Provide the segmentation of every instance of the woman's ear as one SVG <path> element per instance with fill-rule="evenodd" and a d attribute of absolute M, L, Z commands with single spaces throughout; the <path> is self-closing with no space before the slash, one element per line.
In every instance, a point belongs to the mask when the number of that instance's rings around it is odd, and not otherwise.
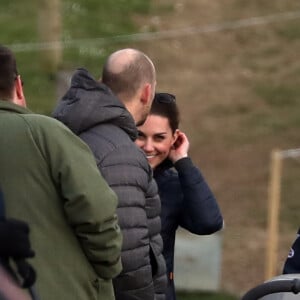
<path fill-rule="evenodd" d="M 177 143 L 179 142 L 178 139 L 179 133 L 179 129 L 176 129 L 173 135 L 173 140 L 172 147 L 176 148 L 178 146 Z"/>
<path fill-rule="evenodd" d="M 179 133 L 179 129 L 176 129 L 173 135 L 175 140 L 177 140 Z"/>

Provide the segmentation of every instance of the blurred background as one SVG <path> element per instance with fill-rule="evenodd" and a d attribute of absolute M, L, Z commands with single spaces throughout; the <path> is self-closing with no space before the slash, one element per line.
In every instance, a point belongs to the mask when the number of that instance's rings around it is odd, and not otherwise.
<path fill-rule="evenodd" d="M 296 0 L 213 0 L 113 0 L 53 0 L 49 1 L 41 0 L 13 1 L 1 0 L 0 23 L 0 43 L 9 46 L 16 54 L 29 108 L 37 113 L 50 114 L 57 100 L 66 90 L 70 74 L 78 67 L 85 67 L 98 79 L 100 75 L 103 61 L 109 53 L 119 48 L 130 47 L 138 48 L 150 56 L 157 68 L 157 90 L 175 93 L 181 112 L 181 127 L 191 139 L 190 155 L 202 171 L 219 201 L 226 223 L 222 236 L 219 294 L 224 298 L 238 297 L 249 289 L 265 280 L 267 244 L 270 237 L 268 226 L 270 187 L 272 170 L 271 153 L 274 149 L 285 150 L 299 148 L 300 112 L 300 2 Z M 300 166 L 298 155 L 282 159 L 282 171 L 280 176 L 279 237 L 275 273 L 280 275 L 286 255 L 299 227 L 300 204 L 298 203 Z M 199 295 L 189 295 L 178 299 L 200 299 Z"/>

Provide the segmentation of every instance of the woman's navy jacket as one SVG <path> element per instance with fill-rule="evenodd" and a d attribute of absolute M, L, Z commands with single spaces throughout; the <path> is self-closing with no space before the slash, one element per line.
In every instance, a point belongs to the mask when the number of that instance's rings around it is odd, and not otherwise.
<path fill-rule="evenodd" d="M 155 169 L 154 176 L 157 182 L 162 205 L 161 211 L 162 227 L 162 236 L 164 244 L 163 253 L 167 264 L 168 280 L 168 290 L 166 300 L 175 300 L 175 291 L 173 279 L 174 263 L 174 250 L 176 229 L 180 226 L 195 234 L 202 235 L 209 235 L 223 228 L 223 218 L 216 200 L 213 194 L 201 173 L 199 169 L 192 163 L 189 157 L 178 160 L 173 167 L 171 162 L 167 160 Z"/>

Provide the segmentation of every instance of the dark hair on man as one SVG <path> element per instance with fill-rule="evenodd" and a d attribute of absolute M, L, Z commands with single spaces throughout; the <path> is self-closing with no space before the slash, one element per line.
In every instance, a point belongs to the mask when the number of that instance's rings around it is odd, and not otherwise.
<path fill-rule="evenodd" d="M 18 74 L 16 64 L 16 60 L 14 55 L 11 50 L 6 47 L 2 45 L 0 45 L 0 99 L 3 100 L 10 100 L 12 93 L 16 77 Z"/>
<path fill-rule="evenodd" d="M 151 115 L 155 115 L 167 118 L 168 120 L 173 133 L 179 128 L 180 116 L 179 110 L 177 105 L 176 102 L 176 98 L 174 95 L 167 93 L 156 93 L 154 99 L 152 103 L 151 109 L 149 113 Z"/>
<path fill-rule="evenodd" d="M 134 49 L 124 49 L 117 51 L 110 55 L 104 65 L 102 75 L 102 82 L 108 86 L 115 94 L 124 100 L 130 100 L 136 93 L 141 86 L 146 83 L 154 84 L 156 79 L 155 69 L 150 59 L 142 52 L 138 50 Z"/>

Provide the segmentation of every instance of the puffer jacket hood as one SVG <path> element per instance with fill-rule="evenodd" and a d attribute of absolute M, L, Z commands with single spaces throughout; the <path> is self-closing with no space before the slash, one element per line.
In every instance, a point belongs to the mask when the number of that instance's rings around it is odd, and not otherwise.
<path fill-rule="evenodd" d="M 61 121 L 75 133 L 78 135 L 92 127 L 104 123 L 114 124 L 124 130 L 129 135 L 132 140 L 135 140 L 137 136 L 137 129 L 133 118 L 120 101 L 105 84 L 97 81 L 90 75 L 88 71 L 82 68 L 78 68 L 72 77 L 70 88 L 59 102 L 52 115 L 55 118 Z"/>

